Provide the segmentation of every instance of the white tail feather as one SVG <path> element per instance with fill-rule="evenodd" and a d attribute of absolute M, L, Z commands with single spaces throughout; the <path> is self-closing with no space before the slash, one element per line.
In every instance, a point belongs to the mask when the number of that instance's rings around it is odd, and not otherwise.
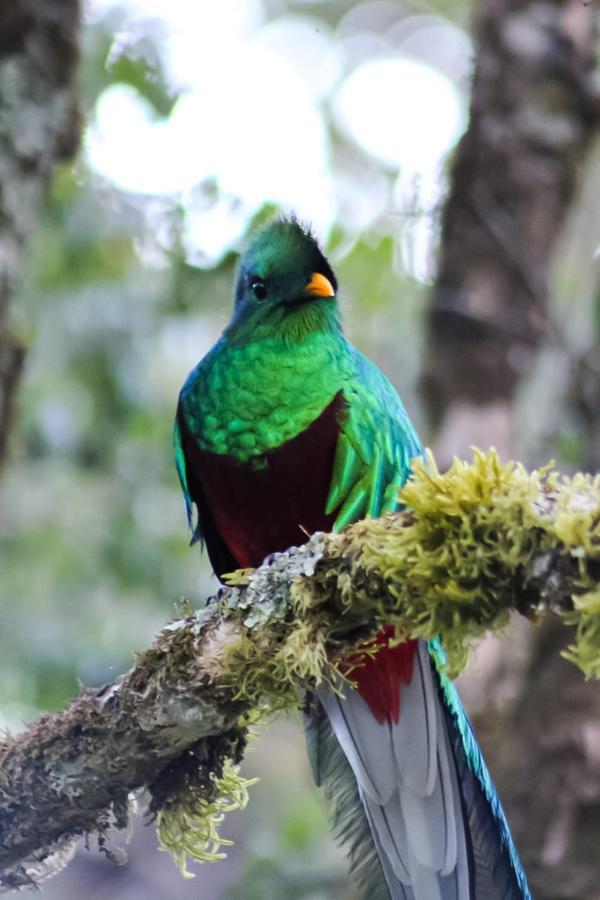
<path fill-rule="evenodd" d="M 402 687 L 401 701 L 402 707 L 402 728 L 392 728 L 392 735 L 398 773 L 404 784 L 421 796 L 432 794 L 437 768 L 437 757 L 436 753 L 438 720 L 436 700 L 426 688 L 430 665 L 425 646 L 421 642 L 416 653 L 414 664 L 419 671 L 415 673 L 411 685 Z M 415 754 L 415 748 L 420 748 L 420 752 Z M 425 666 L 426 672 L 422 671 Z"/>
<path fill-rule="evenodd" d="M 441 781 L 444 791 L 450 791 L 450 795 L 444 798 L 444 805 L 447 812 L 447 836 L 446 853 L 441 872 L 441 876 L 447 876 L 453 872 L 459 861 L 459 851 L 464 857 L 464 863 L 466 868 L 466 846 L 465 829 L 462 820 L 463 816 L 456 774 L 453 764 L 449 740 L 446 730 L 443 726 L 442 713 L 438 703 L 436 709 L 440 731 L 442 735 L 444 746 L 438 756 L 441 775 Z"/>
<path fill-rule="evenodd" d="M 437 777 L 433 792 L 428 796 L 418 795 L 409 789 L 399 787 L 400 805 L 404 823 L 410 823 L 410 846 L 418 862 L 425 867 L 441 872 L 445 865 L 449 828 L 455 826 L 453 810 L 445 809 L 441 777 Z"/>
<path fill-rule="evenodd" d="M 354 772 L 361 790 L 367 794 L 378 804 L 385 804 L 396 789 L 396 769 L 392 741 L 388 738 L 382 738 L 382 729 L 387 732 L 388 726 L 380 726 L 368 706 L 358 692 L 346 687 L 344 698 L 331 691 L 324 689 L 319 692 L 319 699 L 324 707 L 335 733 Z"/>
<path fill-rule="evenodd" d="M 400 722 L 379 724 L 366 703 L 356 690 L 346 688 L 344 699 L 323 687 L 318 694 L 338 740 L 354 773 L 376 845 L 382 857 L 383 866 L 393 900 L 463 900 L 469 896 L 469 878 L 465 832 L 456 771 L 433 677 L 428 652 L 424 641 L 418 641 L 411 684 L 401 686 Z"/>
<path fill-rule="evenodd" d="M 411 885 L 411 875 L 409 869 L 410 852 L 408 842 L 406 828 L 400 811 L 398 797 L 396 796 L 384 806 L 378 804 L 364 794 L 362 798 L 376 843 L 381 849 L 396 877 L 405 885 Z"/>

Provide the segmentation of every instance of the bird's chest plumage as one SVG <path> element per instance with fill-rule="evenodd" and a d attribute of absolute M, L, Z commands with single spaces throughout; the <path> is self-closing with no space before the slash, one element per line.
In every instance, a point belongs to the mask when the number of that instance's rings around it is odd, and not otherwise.
<path fill-rule="evenodd" d="M 339 368 L 326 348 L 308 347 L 302 352 L 259 352 L 253 347 L 225 352 L 198 369 L 192 386 L 182 393 L 184 411 L 191 433 L 186 452 L 216 528 L 238 566 L 257 566 L 266 555 L 304 542 L 310 533 L 331 528 L 334 517 L 324 515 L 340 423 L 346 411 Z"/>
<path fill-rule="evenodd" d="M 222 346 L 205 358 L 184 388 L 182 398 L 191 429 L 202 449 L 260 466 L 264 454 L 301 434 L 322 412 L 342 387 L 346 369 L 333 343 L 321 337 L 321 340 L 308 340 L 298 346 L 289 347 L 277 341 L 265 341 L 241 347 Z"/>

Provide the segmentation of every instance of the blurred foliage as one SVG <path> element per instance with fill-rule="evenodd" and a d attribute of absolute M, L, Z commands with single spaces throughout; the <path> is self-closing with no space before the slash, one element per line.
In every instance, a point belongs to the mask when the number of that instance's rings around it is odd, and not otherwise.
<path fill-rule="evenodd" d="M 319 897 L 347 897 L 346 874 L 342 864 L 332 865 L 332 860 L 319 854 L 319 844 L 328 843 L 328 826 L 323 809 L 314 793 L 305 793 L 286 798 L 274 840 L 262 848 L 249 852 L 245 868 L 244 879 L 226 894 L 228 900 L 278 900 L 283 897 L 293 900 L 315 900 Z"/>

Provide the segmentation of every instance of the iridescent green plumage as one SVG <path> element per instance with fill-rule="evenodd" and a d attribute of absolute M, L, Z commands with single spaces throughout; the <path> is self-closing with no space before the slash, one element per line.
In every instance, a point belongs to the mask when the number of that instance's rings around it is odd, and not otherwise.
<path fill-rule="evenodd" d="M 301 341 L 290 344 L 276 336 L 233 348 L 223 339 L 192 373 L 183 389 L 186 423 L 202 448 L 215 454 L 229 454 L 240 462 L 261 467 L 264 454 L 297 436 L 321 413 L 339 392 L 343 392 L 348 414 L 341 421 L 326 513 L 333 512 L 342 505 L 336 524 L 340 527 L 366 514 L 374 516 L 395 506 L 398 486 L 404 482 L 410 470 L 410 459 L 421 453 L 421 447 L 396 392 L 379 370 L 346 341 L 341 332 L 325 330 L 306 334 Z M 176 430 L 177 461 L 180 472 L 184 476 L 180 434 Z"/>

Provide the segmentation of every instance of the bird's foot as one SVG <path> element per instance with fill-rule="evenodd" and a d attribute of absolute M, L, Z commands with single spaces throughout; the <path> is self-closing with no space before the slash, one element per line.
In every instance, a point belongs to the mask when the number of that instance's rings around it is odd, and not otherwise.
<path fill-rule="evenodd" d="M 229 587 L 239 587 L 248 585 L 250 575 L 255 571 L 255 568 L 249 567 L 238 569 L 230 573 L 225 573 L 221 574 L 220 578 L 223 583 Z"/>

